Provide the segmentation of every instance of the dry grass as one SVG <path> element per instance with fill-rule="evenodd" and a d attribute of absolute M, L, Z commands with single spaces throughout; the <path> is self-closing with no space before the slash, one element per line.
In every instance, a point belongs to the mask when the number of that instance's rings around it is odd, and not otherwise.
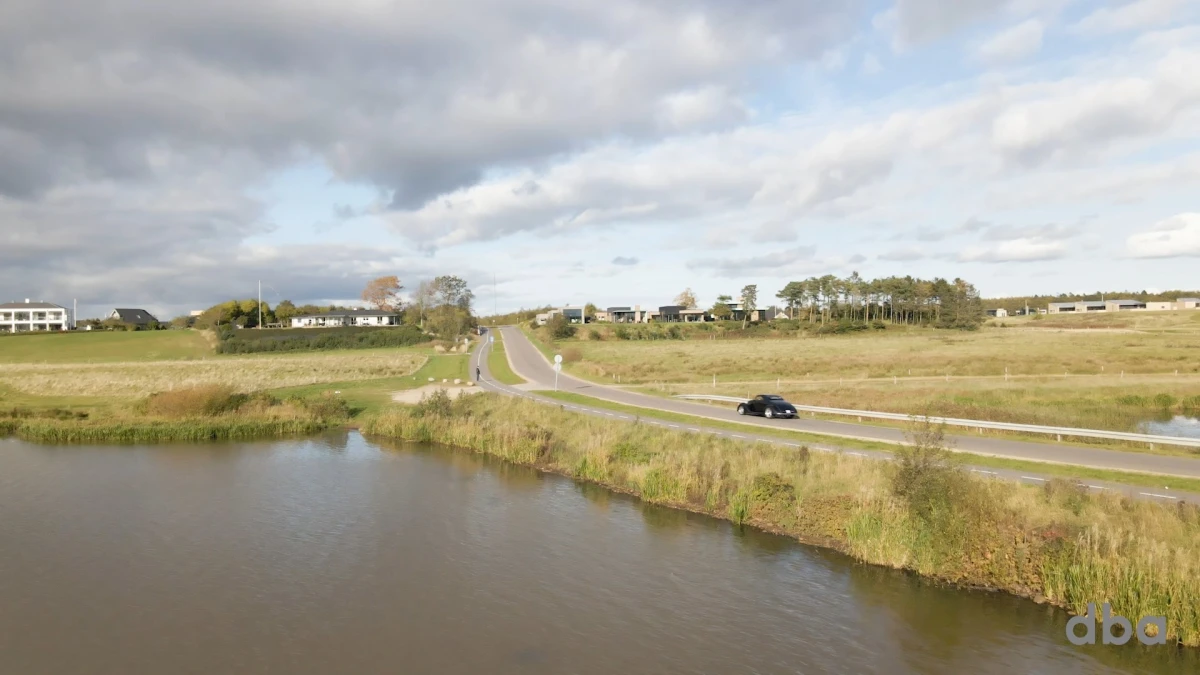
<path fill-rule="evenodd" d="M 1179 376 L 1129 376 L 1124 378 L 1107 376 L 1025 377 L 1006 381 L 1002 378 L 945 381 L 937 378 L 921 380 L 852 380 L 825 382 L 765 382 L 752 384 L 665 385 L 654 390 L 669 394 L 708 393 L 741 397 L 765 388 L 796 404 L 903 413 L 918 412 L 950 417 L 1030 424 L 1127 431 L 1136 431 L 1142 421 L 1175 414 L 1200 415 L 1200 378 Z"/>
<path fill-rule="evenodd" d="M 811 378 L 828 379 L 957 376 L 1004 376 L 1006 367 L 1011 375 L 1104 374 L 1114 376 L 1140 374 L 1200 374 L 1200 336 L 1192 334 L 1087 332 L 1043 330 L 985 329 L 973 334 L 922 329 L 821 337 L 801 333 L 786 339 L 707 340 L 698 338 L 680 341 L 582 341 L 571 344 L 582 353 L 583 360 L 570 370 L 588 376 L 607 380 L 618 374 L 625 383 L 710 381 L 714 373 L 719 379 L 762 380 Z"/>
<path fill-rule="evenodd" d="M 402 376 L 414 373 L 427 359 L 416 351 L 382 350 L 375 352 L 339 352 L 298 355 L 276 355 L 214 358 L 196 361 L 163 361 L 96 364 L 12 364 L 0 370 L 0 384 L 18 392 L 48 396 L 136 397 L 151 392 L 220 384 L 241 392 L 332 382 L 355 381 Z"/>
<path fill-rule="evenodd" d="M 1114 611 L 1126 616 L 1166 615 L 1170 636 L 1192 646 L 1200 644 L 1200 511 L 1191 506 L 1169 507 L 1106 495 L 1095 496 L 1059 480 L 1040 488 L 975 478 L 940 460 L 906 473 L 886 463 L 635 425 L 621 425 L 521 400 L 484 395 L 414 411 L 396 411 L 368 421 L 363 431 L 388 437 L 447 443 L 602 484 L 660 503 L 748 523 L 838 548 L 866 562 L 907 569 L 958 584 L 996 588 L 1031 597 L 1043 596 L 1076 612 L 1089 602 L 1112 602 Z"/>

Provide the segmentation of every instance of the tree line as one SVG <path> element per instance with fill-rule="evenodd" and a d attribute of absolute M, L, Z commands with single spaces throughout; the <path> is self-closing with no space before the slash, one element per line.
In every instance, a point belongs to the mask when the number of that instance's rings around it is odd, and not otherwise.
<path fill-rule="evenodd" d="M 791 319 L 823 324 L 841 322 L 868 324 L 876 322 L 969 330 L 978 328 L 984 317 L 981 297 L 974 285 L 957 277 L 952 281 L 941 278 L 922 279 L 909 276 L 866 279 L 855 272 L 844 278 L 828 275 L 790 282 L 774 296 L 783 302 L 781 310 Z M 740 305 L 743 327 L 758 306 L 758 285 L 746 285 L 737 296 L 719 295 L 710 312 L 715 318 L 725 320 L 735 318 L 735 305 Z M 677 304 L 695 307 L 694 295 L 688 288 L 675 299 Z"/>
<path fill-rule="evenodd" d="M 398 314 L 401 322 L 449 339 L 457 339 L 475 327 L 476 320 L 472 313 L 474 294 L 463 279 L 451 274 L 420 282 L 409 300 L 405 301 L 402 295 L 404 287 L 396 275 L 377 277 L 368 283 L 361 294 L 362 301 L 371 308 Z M 256 299 L 223 301 L 205 310 L 198 316 L 181 316 L 172 320 L 172 326 L 178 328 L 219 329 L 223 327 L 254 328 L 276 326 L 289 327 L 292 318 L 355 309 L 350 307 L 335 305 L 295 304 L 290 300 L 282 300 L 273 307 L 265 301 L 261 303 Z"/>

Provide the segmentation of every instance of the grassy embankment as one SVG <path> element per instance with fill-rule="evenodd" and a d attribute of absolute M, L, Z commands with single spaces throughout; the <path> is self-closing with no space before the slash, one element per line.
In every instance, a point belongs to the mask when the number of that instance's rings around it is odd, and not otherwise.
<path fill-rule="evenodd" d="M 578 405 L 609 410 L 637 417 L 677 423 L 682 427 L 702 427 L 776 438 L 794 443 L 805 443 L 834 450 L 868 450 L 893 454 L 897 448 L 896 444 L 836 437 L 790 430 L 785 427 L 761 427 L 625 405 L 570 392 L 534 391 L 540 396 Z M 1008 459 L 956 451 L 964 462 L 974 467 L 1026 471 L 1034 474 L 1061 478 L 1074 482 L 1094 480 L 1159 489 L 1187 491 L 1200 494 L 1200 479 L 1100 469 L 1070 465 Z"/>
<path fill-rule="evenodd" d="M 490 334 L 493 341 L 488 355 L 488 368 L 493 378 L 506 385 L 514 385 L 525 384 L 524 380 L 513 372 L 506 355 L 500 331 L 494 330 Z"/>
<path fill-rule="evenodd" d="M 388 412 L 365 421 L 365 433 L 414 441 L 437 442 L 488 454 L 628 492 L 650 502 L 691 510 L 759 527 L 840 550 L 864 562 L 908 570 L 956 585 L 992 588 L 1048 601 L 1079 613 L 1088 602 L 1112 602 L 1114 612 L 1131 617 L 1166 615 L 1170 637 L 1189 645 L 1200 645 L 1200 511 L 1189 505 L 1166 506 L 1083 492 L 1065 482 L 1050 482 L 1044 489 L 974 478 L 960 470 L 938 446 L 938 434 L 922 429 L 918 450 L 906 451 L 895 464 L 632 424 L 619 424 L 526 401 L 485 394 L 456 401 L 432 400 L 413 409 Z"/>
<path fill-rule="evenodd" d="M 611 326 L 578 330 L 575 338 L 557 341 L 551 349 L 539 330 L 539 349 L 562 352 L 569 373 L 597 382 L 644 385 L 662 393 L 712 393 L 741 396 L 764 388 L 802 404 L 908 413 L 929 411 L 944 416 L 1022 423 L 1134 431 L 1144 421 L 1200 412 L 1200 312 L 1183 311 L 1130 317 L 1124 315 L 1063 317 L 1013 322 L 1006 328 L 987 326 L 975 333 L 897 328 L 844 335 L 814 336 L 806 332 L 768 331 L 756 338 L 725 338 L 721 327 L 683 327 L 680 340 L 619 340 Z"/>
<path fill-rule="evenodd" d="M 0 359 L 10 362 L 0 373 L 0 433 L 15 433 L 24 438 L 47 442 L 84 441 L 141 442 L 261 437 L 308 433 L 349 422 L 354 416 L 389 403 L 392 391 L 419 386 L 431 379 L 466 379 L 468 355 L 437 354 L 432 347 L 231 356 L 213 356 L 211 344 L 201 333 L 186 331 L 158 331 L 24 336 L 0 343 Z M 230 395 L 238 405 L 205 404 L 195 408 L 146 406 L 154 394 L 210 399 Z M 13 352 L 5 348 L 11 344 L 21 347 Z"/>

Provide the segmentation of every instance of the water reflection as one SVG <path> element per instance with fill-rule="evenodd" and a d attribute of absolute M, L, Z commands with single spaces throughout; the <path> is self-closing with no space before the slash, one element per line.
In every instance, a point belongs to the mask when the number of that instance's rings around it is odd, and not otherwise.
<path fill-rule="evenodd" d="M 1174 416 L 1164 415 L 1162 419 L 1150 420 L 1142 423 L 1140 431 L 1147 434 L 1191 438 L 1200 438 L 1200 418 L 1176 415 Z"/>
<path fill-rule="evenodd" d="M 83 672 L 105 675 L 139 672 L 434 673 L 838 673 L 1200 672 L 1195 657 L 1163 648 L 1078 648 L 1064 641 L 1065 614 L 1007 596 L 951 590 L 900 572 L 856 564 L 839 554 L 704 516 L 652 506 L 601 488 L 474 455 L 410 444 L 372 445 L 353 433 L 282 443 L 146 447 L 50 448 L 0 441 L 0 673 Z"/>

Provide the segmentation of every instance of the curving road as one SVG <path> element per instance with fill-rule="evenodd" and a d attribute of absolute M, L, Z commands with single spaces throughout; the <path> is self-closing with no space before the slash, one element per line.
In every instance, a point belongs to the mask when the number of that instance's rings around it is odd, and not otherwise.
<path fill-rule="evenodd" d="M 801 444 L 755 433 L 756 428 L 787 429 L 836 437 L 893 443 L 903 443 L 903 432 L 898 429 L 815 419 L 772 420 L 738 415 L 734 409 L 656 397 L 588 382 L 560 373 L 558 377 L 558 389 L 620 404 L 694 416 L 695 423 L 676 423 L 640 417 L 639 422 L 742 439 L 796 446 Z M 1122 471 L 1200 478 L 1200 459 L 1108 450 L 965 435 L 953 435 L 946 438 L 954 449 L 976 454 L 1021 460 L 1063 464 Z M 493 380 L 488 369 L 486 356 L 489 344 L 486 334 L 472 355 L 472 365 L 479 367 L 484 375 L 480 384 L 484 389 L 562 406 L 561 401 L 536 395 L 530 390 L 552 390 L 555 385 L 555 374 L 550 363 L 518 327 L 506 326 L 500 328 L 509 362 L 513 370 L 530 384 L 517 387 L 505 385 Z M 1090 480 L 1085 482 L 1092 490 L 1115 490 L 1143 499 L 1200 501 L 1200 494 Z M 973 472 L 1035 483 L 1043 483 L 1049 478 L 1035 473 L 971 466 Z M 563 405 L 566 409 L 633 422 L 629 415 L 587 406 Z M 885 459 L 891 458 L 888 453 L 849 450 L 806 443 L 810 448 Z M 704 418 L 745 425 L 745 433 L 702 426 Z"/>

